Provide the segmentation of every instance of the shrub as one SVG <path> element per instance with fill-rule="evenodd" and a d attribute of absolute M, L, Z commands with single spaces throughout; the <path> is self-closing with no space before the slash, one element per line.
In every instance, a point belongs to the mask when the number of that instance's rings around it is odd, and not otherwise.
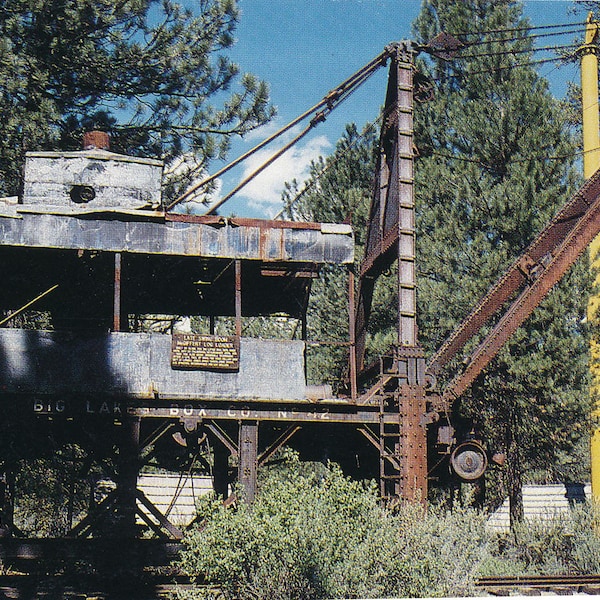
<path fill-rule="evenodd" d="M 191 530 L 184 540 L 186 548 L 181 557 L 181 569 L 207 584 L 194 597 L 215 597 L 215 587 L 225 599 L 247 598 L 271 600 L 397 596 L 464 596 L 472 592 L 477 568 L 488 556 L 483 517 L 472 511 L 438 512 L 432 509 L 426 515 L 421 507 L 406 505 L 393 513 L 380 507 L 375 484 L 353 481 L 345 477 L 337 466 L 317 466 L 309 471 L 293 456 L 283 467 L 266 473 L 252 510 L 241 503 L 235 510 L 225 509 L 217 502 L 205 502 L 200 508 L 204 523 Z"/>
<path fill-rule="evenodd" d="M 547 575 L 592 574 L 600 572 L 600 536 L 598 532 L 599 515 L 592 505 L 582 504 L 574 507 L 568 515 L 557 515 L 551 518 L 535 521 L 528 520 L 516 526 L 510 534 L 498 537 L 492 553 L 496 560 L 486 565 L 486 574 L 500 575 L 509 574 L 540 574 Z"/>

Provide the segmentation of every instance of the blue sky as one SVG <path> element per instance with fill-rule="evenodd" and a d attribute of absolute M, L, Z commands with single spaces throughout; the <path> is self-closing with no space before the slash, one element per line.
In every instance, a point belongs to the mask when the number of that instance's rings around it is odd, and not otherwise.
<path fill-rule="evenodd" d="M 421 0 L 239 0 L 242 15 L 237 31 L 237 42 L 230 54 L 244 72 L 251 72 L 270 84 L 272 102 L 278 107 L 278 118 L 263 131 L 250 135 L 246 141 L 234 144 L 230 160 L 258 143 L 265 135 L 278 129 L 315 104 L 328 92 L 380 53 L 389 42 L 410 39 L 412 22 L 419 12 Z M 385 94 L 387 71 L 382 69 L 330 115 L 327 122 L 315 128 L 313 133 L 224 205 L 220 213 L 249 216 L 272 217 L 280 208 L 279 199 L 284 182 L 296 177 L 300 180 L 306 175 L 310 161 L 320 155 L 331 152 L 346 123 L 355 122 L 359 127 L 376 119 Z M 527 0 L 524 5 L 533 25 L 582 22 L 586 14 L 572 12 L 578 3 L 572 0 Z M 553 93 L 559 97 L 565 94 L 566 81 L 578 78 L 577 68 L 557 68 L 554 62 L 540 67 L 540 73 L 550 79 Z M 225 177 L 223 181 L 223 193 L 227 192 L 243 175 L 261 163 L 277 149 L 269 148 Z M 540 41 L 544 45 L 572 42 L 569 35 L 566 41 L 550 38 Z M 221 166 L 215 163 L 214 170 Z"/>

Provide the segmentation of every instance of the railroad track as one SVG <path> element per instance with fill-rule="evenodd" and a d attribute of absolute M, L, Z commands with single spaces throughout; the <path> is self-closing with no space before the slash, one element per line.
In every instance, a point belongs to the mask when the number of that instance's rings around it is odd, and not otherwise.
<path fill-rule="evenodd" d="M 600 594 L 600 575 L 526 575 L 522 576 L 482 577 L 476 582 L 477 587 L 485 589 L 489 594 L 503 596 L 512 590 L 543 592 L 554 592 L 561 595 L 572 593 Z"/>
<path fill-rule="evenodd" d="M 149 577 L 144 580 L 115 581 L 107 582 L 104 577 L 80 575 L 76 576 L 33 574 L 13 574 L 11 575 L 0 575 L 0 599 L 14 600 L 21 600 L 27 598 L 37 598 L 47 600 L 54 600 L 58 598 L 65 600 L 109 600 L 116 597 L 132 600 L 162 600 L 172 599 L 177 592 L 185 591 L 190 592 L 199 589 L 203 586 L 193 584 L 189 578 L 181 576 L 173 577 L 165 577 L 161 576 Z"/>

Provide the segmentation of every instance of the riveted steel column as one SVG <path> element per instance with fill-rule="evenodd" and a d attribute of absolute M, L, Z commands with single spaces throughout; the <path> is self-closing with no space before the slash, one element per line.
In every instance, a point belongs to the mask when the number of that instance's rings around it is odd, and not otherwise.
<path fill-rule="evenodd" d="M 397 186 L 398 234 L 398 337 L 397 366 L 399 377 L 398 407 L 399 415 L 399 446 L 398 450 L 400 469 L 398 484 L 398 496 L 404 500 L 427 503 L 427 434 L 423 419 L 426 409 L 425 395 L 423 385 L 425 365 L 423 351 L 418 345 L 416 302 L 416 232 L 415 217 L 413 115 L 414 93 L 413 87 L 414 51 L 410 43 L 397 46 L 396 74 L 397 79 L 396 132 L 396 156 L 393 164 L 397 165 L 392 186 Z"/>
<path fill-rule="evenodd" d="M 424 387 L 415 385 L 405 385 L 400 387 L 398 396 L 399 418 L 399 458 L 400 470 L 397 495 L 404 500 L 426 504 L 427 500 L 427 446 L 426 427 L 422 420 L 426 410 L 426 404 Z"/>

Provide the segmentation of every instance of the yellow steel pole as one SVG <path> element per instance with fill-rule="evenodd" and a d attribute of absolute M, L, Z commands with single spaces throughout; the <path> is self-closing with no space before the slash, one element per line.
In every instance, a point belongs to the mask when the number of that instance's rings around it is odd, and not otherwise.
<path fill-rule="evenodd" d="M 596 43 L 598 34 L 598 22 L 593 19 L 592 13 L 590 13 L 587 20 L 585 39 L 585 44 L 580 48 L 581 60 L 582 108 L 583 124 L 584 176 L 587 180 L 600 166 L 600 114 L 598 108 L 598 47 Z"/>
<path fill-rule="evenodd" d="M 600 118 L 598 102 L 598 47 L 596 43 L 598 35 L 598 24 L 590 11 L 587 21 L 585 39 L 585 44 L 580 48 L 581 62 L 582 108 L 583 148 L 583 166 L 584 176 L 587 180 L 600 166 Z M 588 304 L 587 317 L 592 329 L 590 344 L 590 363 L 592 410 L 591 462 L 592 498 L 600 505 L 600 428 L 597 423 L 600 412 L 600 313 L 599 309 L 600 305 L 600 236 L 597 236 L 590 246 L 590 268 L 592 273 L 593 287 Z"/>

